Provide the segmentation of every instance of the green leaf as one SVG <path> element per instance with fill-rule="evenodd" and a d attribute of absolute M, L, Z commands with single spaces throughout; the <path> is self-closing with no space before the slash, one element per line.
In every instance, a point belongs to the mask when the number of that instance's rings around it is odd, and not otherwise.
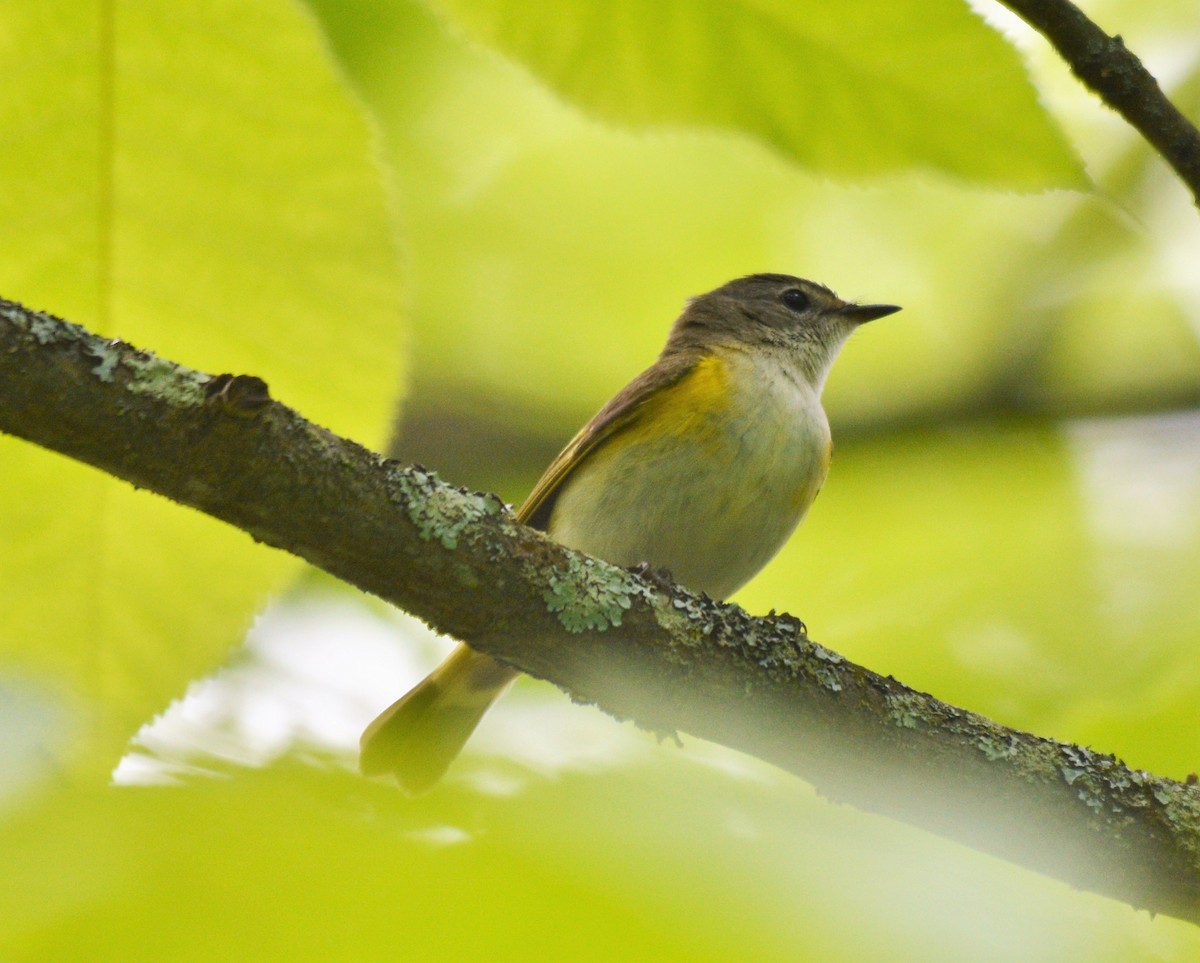
<path fill-rule="evenodd" d="M 400 376 L 400 298 L 396 252 L 368 125 L 334 70 L 309 17 L 286 0 L 237 3 L 41 4 L 26 0 L 6 5 L 0 23 L 6 78 L 0 102 L 0 293 L 209 372 L 250 372 L 267 379 L 274 395 L 334 429 L 373 444 L 383 440 Z M 92 706 L 84 731 L 110 751 L 238 641 L 263 595 L 297 567 L 291 559 L 255 546 L 247 536 L 10 438 L 0 443 L 0 661 L 57 681 Z M 91 757 L 91 765 L 111 767 L 116 754 Z"/>
<path fill-rule="evenodd" d="M 799 163 L 842 179 L 921 166 L 1007 188 L 1084 187 L 1089 182 L 1054 122 L 1041 107 L 1015 51 L 959 0 L 862 0 L 833 4 L 787 0 L 668 0 L 650 5 L 639 0 L 565 0 L 536 7 L 499 0 L 435 0 L 435 6 L 471 37 L 496 48 L 521 63 L 560 94 L 605 119 L 625 125 L 693 125 L 740 130 L 769 143 Z"/>

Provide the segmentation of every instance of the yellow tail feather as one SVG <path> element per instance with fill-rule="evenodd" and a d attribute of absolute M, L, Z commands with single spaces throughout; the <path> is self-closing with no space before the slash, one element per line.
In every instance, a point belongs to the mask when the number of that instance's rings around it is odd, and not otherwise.
<path fill-rule="evenodd" d="M 365 775 L 393 775 L 403 791 L 416 796 L 427 791 L 440 779 L 492 704 L 504 693 L 519 673 L 461 644 L 424 680 L 379 715 L 364 731 L 360 744 L 360 768 Z"/>

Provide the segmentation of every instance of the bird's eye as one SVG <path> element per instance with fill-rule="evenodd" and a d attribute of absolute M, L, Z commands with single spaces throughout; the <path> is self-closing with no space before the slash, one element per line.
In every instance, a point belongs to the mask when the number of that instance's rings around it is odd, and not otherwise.
<path fill-rule="evenodd" d="M 810 307 L 811 303 L 809 296 L 802 290 L 795 288 L 791 288 L 784 291 L 780 296 L 780 301 L 788 308 L 793 311 L 802 312 L 806 310 Z"/>

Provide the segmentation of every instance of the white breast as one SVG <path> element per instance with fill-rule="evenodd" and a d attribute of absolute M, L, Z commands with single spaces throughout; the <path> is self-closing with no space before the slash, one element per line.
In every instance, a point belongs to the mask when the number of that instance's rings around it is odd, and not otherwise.
<path fill-rule="evenodd" d="M 720 599 L 732 594 L 774 556 L 803 517 L 824 480 L 828 465 L 830 437 L 827 421 L 816 391 L 801 382 L 771 355 L 756 362 L 732 352 L 724 356 L 734 401 L 705 412 L 703 437 L 679 437 L 665 432 L 628 444 L 615 437 L 590 456 L 565 485 L 552 514 L 549 531 L 559 542 L 627 567 L 643 562 L 668 569 L 681 584 Z"/>

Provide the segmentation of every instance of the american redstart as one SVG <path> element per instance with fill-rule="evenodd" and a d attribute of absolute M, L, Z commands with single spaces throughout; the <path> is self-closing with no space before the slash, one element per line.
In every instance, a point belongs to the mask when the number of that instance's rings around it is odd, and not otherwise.
<path fill-rule="evenodd" d="M 667 571 L 683 586 L 721 600 L 740 588 L 776 554 L 804 516 L 826 478 L 832 450 L 830 431 L 820 398 L 829 369 L 843 342 L 861 324 L 899 311 L 896 305 L 846 303 L 821 284 L 785 275 L 759 274 L 736 279 L 687 303 L 657 360 L 606 404 L 553 460 L 517 513 L 518 519 L 568 546 L 622 566 L 646 565 Z M 486 711 L 520 673 L 462 644 L 424 680 L 375 719 L 361 737 L 361 769 L 368 775 L 391 773 L 407 793 L 422 793 L 440 779 Z"/>

